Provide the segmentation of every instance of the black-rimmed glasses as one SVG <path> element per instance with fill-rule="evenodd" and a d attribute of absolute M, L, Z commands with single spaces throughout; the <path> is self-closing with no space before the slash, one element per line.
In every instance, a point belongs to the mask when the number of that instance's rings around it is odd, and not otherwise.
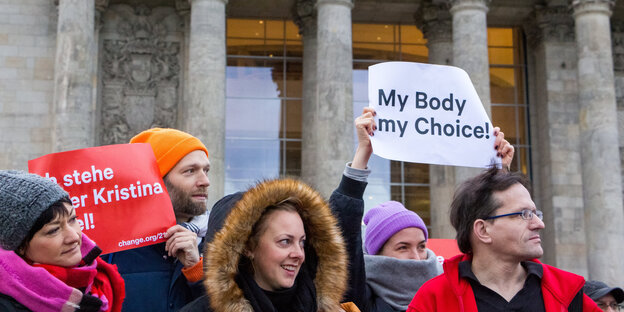
<path fill-rule="evenodd" d="M 499 215 L 487 217 L 483 220 L 489 220 L 508 216 L 521 215 L 523 220 L 532 220 L 533 216 L 537 216 L 540 220 L 543 220 L 543 212 L 539 210 L 523 209 L 522 211 L 518 212 Z"/>
<path fill-rule="evenodd" d="M 620 305 L 616 304 L 618 303 L 613 303 L 609 304 L 602 302 L 596 302 L 598 306 L 601 310 L 606 311 L 610 308 L 614 311 L 620 311 Z"/>

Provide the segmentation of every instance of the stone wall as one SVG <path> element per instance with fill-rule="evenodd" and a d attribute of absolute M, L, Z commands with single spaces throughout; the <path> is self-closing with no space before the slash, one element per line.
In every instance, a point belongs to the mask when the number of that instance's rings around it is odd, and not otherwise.
<path fill-rule="evenodd" d="M 27 160 L 49 153 L 51 149 L 51 111 L 53 95 L 54 64 L 56 44 L 56 9 L 52 0 L 0 0 L 0 169 L 27 169 Z"/>

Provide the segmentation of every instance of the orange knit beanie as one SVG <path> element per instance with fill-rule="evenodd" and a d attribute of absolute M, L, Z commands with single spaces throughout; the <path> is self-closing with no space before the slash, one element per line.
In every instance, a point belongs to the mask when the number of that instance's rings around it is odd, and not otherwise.
<path fill-rule="evenodd" d="M 184 157 L 189 153 L 195 150 L 203 150 L 208 157 L 208 151 L 202 142 L 195 137 L 185 132 L 179 130 L 166 128 L 153 128 L 144 131 L 131 138 L 130 143 L 149 143 L 153 149 L 160 172 L 162 178 Z"/>

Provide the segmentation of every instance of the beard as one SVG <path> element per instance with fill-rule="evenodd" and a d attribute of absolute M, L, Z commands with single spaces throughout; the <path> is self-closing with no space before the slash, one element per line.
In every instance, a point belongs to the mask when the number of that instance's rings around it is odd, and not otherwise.
<path fill-rule="evenodd" d="M 200 215 L 205 213 L 207 209 L 206 202 L 201 203 L 193 202 L 191 193 L 185 191 L 177 187 L 172 184 L 165 178 L 164 180 L 165 186 L 169 194 L 170 198 L 176 217 L 182 216 L 183 217 L 191 217 Z"/>

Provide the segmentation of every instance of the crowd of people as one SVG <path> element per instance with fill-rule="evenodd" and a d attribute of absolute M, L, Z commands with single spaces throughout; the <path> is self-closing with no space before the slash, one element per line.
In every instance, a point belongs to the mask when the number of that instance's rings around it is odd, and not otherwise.
<path fill-rule="evenodd" d="M 529 193 L 529 182 L 524 175 L 508 171 L 515 151 L 498 128 L 494 128 L 494 147 L 503 164 L 502 169 L 493 167 L 463 183 L 457 190 L 450 208 L 450 220 L 456 231 L 460 254 L 440 264 L 434 252 L 426 247 L 430 235 L 422 218 L 399 202 L 388 201 L 365 211 L 363 196 L 371 169 L 367 166 L 372 153 L 370 138 L 376 130 L 374 109 L 366 108 L 355 121 L 358 144 L 353 160 L 346 164 L 339 185 L 328 200 L 302 181 L 290 178 L 263 180 L 246 190 L 223 197 L 207 212 L 210 164 L 208 150 L 198 138 L 179 130 L 155 128 L 139 133 L 129 143 L 150 143 L 173 207 L 177 224 L 166 231 L 166 242 L 100 256 L 101 250 L 82 232 L 68 194 L 57 184 L 37 175 L 11 170 L 0 170 L 0 311 L 365 311 L 617 311 L 624 298 L 622 289 L 584 278 L 540 262 L 542 254 L 540 231 L 545 225 Z M 363 236 L 361 222 L 366 225 Z"/>

